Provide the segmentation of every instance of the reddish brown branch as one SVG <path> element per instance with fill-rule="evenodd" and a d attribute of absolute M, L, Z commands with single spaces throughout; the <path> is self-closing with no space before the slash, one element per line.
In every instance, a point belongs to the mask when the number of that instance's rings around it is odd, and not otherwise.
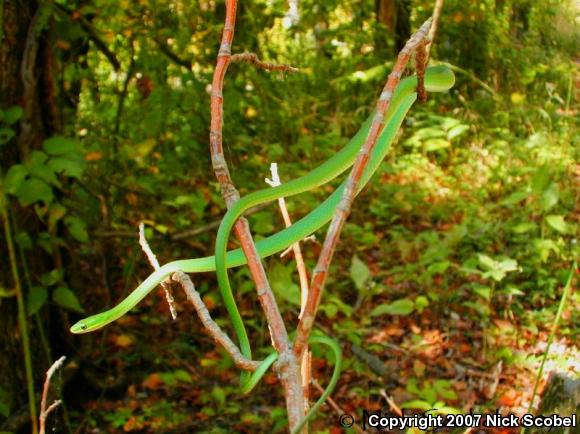
<path fill-rule="evenodd" d="M 243 356 L 238 348 L 233 342 L 212 319 L 210 314 L 189 276 L 182 272 L 177 272 L 172 275 L 172 280 L 181 284 L 185 291 L 189 300 L 193 305 L 203 325 L 215 342 L 223 347 L 232 358 L 236 366 L 243 370 L 255 371 L 261 362 L 250 360 Z"/>
<path fill-rule="evenodd" d="M 275 71 L 290 72 L 294 73 L 299 72 L 299 69 L 285 64 L 276 64 L 268 62 L 261 61 L 255 53 L 243 52 L 245 53 L 233 54 L 231 57 L 231 62 L 240 62 L 251 63 L 255 65 L 256 67 L 270 71 Z"/>
<path fill-rule="evenodd" d="M 246 220 L 242 218 L 235 224 L 235 233 L 241 244 L 241 248 L 246 256 L 251 275 L 255 283 L 259 301 L 267 319 L 274 348 L 279 352 L 279 358 L 275 365 L 285 392 L 290 430 L 301 421 L 304 406 L 301 386 L 299 365 L 290 345 L 288 334 L 263 267 L 259 257 Z M 222 194 L 228 208 L 239 199 L 239 194 L 232 182 L 223 152 L 222 133 L 223 111 L 223 89 L 224 77 L 231 60 L 231 48 L 234 34 L 237 4 L 237 0 L 226 0 L 226 18 L 212 83 L 211 101 L 210 146 L 213 169 L 220 186 Z"/>
<path fill-rule="evenodd" d="M 399 83 L 402 73 L 412 54 L 418 46 L 423 44 L 431 25 L 431 19 L 428 19 L 409 40 L 399 54 L 397 60 L 377 103 L 376 113 L 368 135 L 363 146 L 356 159 L 351 172 L 342 198 L 333 217 L 318 261 L 313 274 L 309 294 L 305 311 L 298 325 L 297 334 L 294 350 L 299 359 L 307 344 L 315 319 L 318 307 L 327 277 L 330 264 L 344 224 L 349 214 L 359 181 L 383 126 L 384 116 L 389 106 L 395 87 Z"/>

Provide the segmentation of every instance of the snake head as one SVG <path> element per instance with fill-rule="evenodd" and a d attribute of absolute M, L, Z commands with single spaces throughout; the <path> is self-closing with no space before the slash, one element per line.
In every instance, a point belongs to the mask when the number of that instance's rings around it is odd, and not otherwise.
<path fill-rule="evenodd" d="M 70 329 L 70 332 L 74 334 L 79 334 L 86 333 L 90 330 L 88 326 L 83 319 L 73 325 Z"/>

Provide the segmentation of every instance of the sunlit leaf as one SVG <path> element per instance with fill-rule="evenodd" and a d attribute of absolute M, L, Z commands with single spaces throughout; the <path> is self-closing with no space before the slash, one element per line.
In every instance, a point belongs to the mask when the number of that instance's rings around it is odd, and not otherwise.
<path fill-rule="evenodd" d="M 568 226 L 563 217 L 564 216 L 558 215 L 548 215 L 545 219 L 549 226 L 553 229 L 562 234 L 566 234 L 568 231 Z"/>
<path fill-rule="evenodd" d="M 365 288 L 366 284 L 370 277 L 370 271 L 364 262 L 360 260 L 356 253 L 352 258 L 350 268 L 350 276 L 358 290 L 361 290 Z"/>
<path fill-rule="evenodd" d="M 386 314 L 393 315 L 398 315 L 405 316 L 410 314 L 415 310 L 415 305 L 413 301 L 408 299 L 401 299 L 389 304 L 382 304 L 376 307 L 371 311 L 370 316 L 377 316 Z"/>

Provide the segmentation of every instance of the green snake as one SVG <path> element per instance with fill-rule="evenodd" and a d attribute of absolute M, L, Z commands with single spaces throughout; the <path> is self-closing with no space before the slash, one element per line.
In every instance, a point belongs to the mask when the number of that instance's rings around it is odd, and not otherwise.
<path fill-rule="evenodd" d="M 190 273 L 216 271 L 221 294 L 224 300 L 224 304 L 231 318 L 243 355 L 251 359 L 251 349 L 244 325 L 235 302 L 226 269 L 246 264 L 246 259 L 240 248 L 227 252 L 227 242 L 232 228 L 237 219 L 249 208 L 282 197 L 295 195 L 322 185 L 336 177 L 351 166 L 368 133 L 373 117 L 372 113 L 357 133 L 340 152 L 306 175 L 277 187 L 264 189 L 243 197 L 228 210 L 220 225 L 216 242 L 216 255 L 200 258 L 175 261 L 164 265 L 154 272 L 120 303 L 108 310 L 81 320 L 73 325 L 69 331 L 76 334 L 94 331 L 116 320 L 128 312 L 159 284 L 176 271 Z M 402 80 L 396 88 L 388 111 L 385 116 L 385 125 L 380 135 L 359 183 L 357 194 L 363 188 L 380 165 L 408 111 L 417 98 L 415 91 L 417 78 L 413 76 Z M 342 196 L 346 182 L 344 182 L 326 200 L 304 217 L 289 227 L 256 243 L 258 254 L 263 258 L 279 252 L 316 231 L 330 220 Z M 425 76 L 425 86 L 428 91 L 441 92 L 449 90 L 454 85 L 454 74 L 445 66 L 435 66 L 427 69 Z M 248 392 L 259 380 L 277 357 L 275 353 L 268 357 L 251 377 L 246 376 L 241 388 Z M 331 382 L 327 388 L 331 390 L 336 385 Z M 337 361 L 335 368 L 341 364 Z"/>

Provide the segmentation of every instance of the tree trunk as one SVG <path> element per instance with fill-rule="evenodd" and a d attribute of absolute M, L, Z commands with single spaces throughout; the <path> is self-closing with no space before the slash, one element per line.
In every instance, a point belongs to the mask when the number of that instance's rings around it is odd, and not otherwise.
<path fill-rule="evenodd" d="M 411 35 L 410 17 L 411 7 L 411 0 L 375 0 L 375 9 L 376 21 L 380 24 L 377 32 L 375 32 L 375 49 L 378 54 L 387 58 L 392 54 L 388 52 L 388 36 L 392 35 L 394 42 L 393 53 L 397 55 Z"/>
<path fill-rule="evenodd" d="M 32 0 L 6 0 L 0 3 L 1 24 L 0 65 L 0 111 L 19 105 L 24 112 L 18 122 L 11 125 L 0 125 L 14 131 L 14 138 L 0 147 L 0 177 L 4 177 L 11 166 L 24 162 L 33 150 L 39 149 L 46 138 L 62 131 L 62 120 L 60 114 L 57 88 L 54 79 L 57 63 L 53 52 L 52 37 L 52 18 L 38 13 L 39 4 Z M 11 415 L 27 413 L 26 377 L 25 373 L 21 332 L 18 326 L 16 298 L 0 298 L 0 373 L 0 403 L 8 407 Z M 32 206 L 21 207 L 14 198 L 6 196 L 12 232 L 25 231 L 33 241 L 39 232 L 46 230 Z M 26 261 L 31 277 L 35 279 L 60 265 L 58 248 L 51 256 L 36 245 L 26 255 Z M 33 372 L 36 380 L 43 378 L 48 361 L 40 341 L 39 332 L 32 317 L 26 324 L 32 324 L 29 330 Z M 14 288 L 4 237 L 0 237 L 0 253 L 5 260 L 0 261 L 0 287 L 10 289 Z M 23 265 L 17 250 L 17 266 L 22 279 L 21 283 L 25 297 L 28 291 Z M 0 432 L 5 424 L 0 415 Z M 40 383 L 37 381 L 35 391 L 39 391 Z M 25 422 L 31 419 L 19 417 Z"/>

